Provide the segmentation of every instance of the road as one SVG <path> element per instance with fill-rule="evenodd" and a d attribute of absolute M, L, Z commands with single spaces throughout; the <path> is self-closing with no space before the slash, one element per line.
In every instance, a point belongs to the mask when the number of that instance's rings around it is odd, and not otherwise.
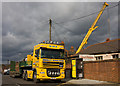
<path fill-rule="evenodd" d="M 66 79 L 62 80 L 62 82 L 48 81 L 42 81 L 38 83 L 35 83 L 31 80 L 28 81 L 24 80 L 23 79 L 18 77 L 19 78 L 13 78 L 8 75 L 1 75 L 1 72 L 0 74 L 2 77 L 2 81 L 1 79 L 2 85 L 3 86 L 35 86 L 33 85 L 38 86 L 62 86 L 66 85 L 66 82 L 70 80 L 71 80 L 70 75 L 69 77 L 70 73 L 69 75 L 70 71 L 67 71 L 66 77 L 68 77 Z M 69 83 L 68 85 L 70 86 Z M 71 86 L 72 86 L 72 85 L 71 84 Z"/>
<path fill-rule="evenodd" d="M 38 83 L 34 83 L 32 80 L 30 81 L 23 80 L 22 78 L 12 78 L 8 76 L 10 75 L 2 75 L 2 86 L 86 86 L 90 85 L 91 86 L 97 86 L 99 84 L 100 85 L 101 84 L 105 86 L 115 86 L 113 85 L 118 86 L 120 85 L 120 84 L 118 85 L 117 83 L 113 83 L 102 81 L 91 80 L 85 79 L 77 79 L 79 80 L 73 79 L 68 78 L 63 80 L 61 81 L 63 82 L 58 82 L 60 83 L 53 81 L 42 81 Z"/>
<path fill-rule="evenodd" d="M 8 75 L 2 75 L 2 86 L 35 86 L 33 85 L 38 86 L 65 86 L 63 85 L 67 82 L 64 80 L 61 81 L 63 82 L 57 82 L 57 83 L 54 81 L 42 81 L 38 83 L 35 83 L 31 80 L 28 81 L 24 80 L 23 79 L 18 77 L 19 78 L 13 78 Z M 72 86 L 72 85 L 71 84 L 71 86 Z"/>

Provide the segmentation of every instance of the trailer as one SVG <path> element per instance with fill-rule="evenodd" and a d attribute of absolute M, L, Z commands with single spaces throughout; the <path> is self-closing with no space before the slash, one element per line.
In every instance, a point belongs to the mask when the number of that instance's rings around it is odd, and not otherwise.
<path fill-rule="evenodd" d="M 24 71 L 22 70 L 27 69 L 31 69 L 32 67 L 32 61 L 22 61 L 18 62 L 14 61 L 11 61 L 10 64 L 10 76 L 13 77 L 18 77 L 16 76 L 21 77 L 22 76 Z"/>

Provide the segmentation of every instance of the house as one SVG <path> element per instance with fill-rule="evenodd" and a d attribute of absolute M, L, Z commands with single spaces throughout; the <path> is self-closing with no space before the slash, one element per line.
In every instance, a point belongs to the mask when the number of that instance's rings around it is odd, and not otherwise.
<path fill-rule="evenodd" d="M 91 45 L 86 48 L 81 50 L 77 55 L 80 57 L 78 58 L 83 58 L 83 61 L 89 61 L 102 60 L 113 59 L 120 58 L 120 44 L 119 46 L 120 42 L 120 39 L 110 40 L 108 39 L 104 42 L 103 42 Z"/>
<path fill-rule="evenodd" d="M 119 73 L 120 69 L 120 44 L 119 46 L 120 42 L 120 39 L 110 40 L 108 39 L 104 42 L 103 42 L 91 45 L 84 49 L 83 49 L 77 54 L 72 55 L 71 58 L 83 58 L 83 65 L 82 69 L 84 78 L 86 79 L 90 79 L 102 81 L 107 81 L 111 82 L 120 83 L 120 71 Z M 76 67 L 80 66 L 77 62 Z M 78 71 L 77 69 L 76 73 Z M 73 67 L 75 66 L 71 66 Z M 74 68 L 70 68 L 72 69 Z"/>

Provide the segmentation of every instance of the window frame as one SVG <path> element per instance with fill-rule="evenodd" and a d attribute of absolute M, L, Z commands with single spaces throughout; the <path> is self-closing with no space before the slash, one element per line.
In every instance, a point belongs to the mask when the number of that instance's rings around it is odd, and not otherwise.
<path fill-rule="evenodd" d="M 95 57 L 97 61 L 103 60 L 103 56 L 97 56 Z"/>
<path fill-rule="evenodd" d="M 112 57 L 114 59 L 118 59 L 119 58 L 119 54 L 113 54 Z"/>

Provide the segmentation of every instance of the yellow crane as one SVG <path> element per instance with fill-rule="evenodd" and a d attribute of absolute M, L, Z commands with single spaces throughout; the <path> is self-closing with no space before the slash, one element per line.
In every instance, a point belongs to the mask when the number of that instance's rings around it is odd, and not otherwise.
<path fill-rule="evenodd" d="M 109 4 L 105 2 L 97 17 L 91 26 L 83 40 L 81 44 L 76 52 L 76 54 L 81 51 L 81 49 L 85 46 L 83 45 L 87 44 L 87 41 L 92 32 L 93 31 L 97 28 L 99 27 L 97 26 L 95 26 L 99 19 L 101 15 L 106 7 L 106 6 L 110 5 Z"/>
<path fill-rule="evenodd" d="M 95 29 L 98 28 L 98 26 L 95 26 L 99 19 L 105 8 L 106 8 L 106 6 L 108 6 L 109 4 L 105 2 L 97 17 L 91 26 L 86 35 L 84 38 L 81 44 L 76 52 L 76 54 L 78 54 L 78 52 L 80 52 L 84 45 L 87 44 L 87 41 L 91 34 L 93 30 L 94 31 Z M 83 67 L 80 67 L 84 65 L 82 64 L 82 59 L 81 58 L 74 58 L 72 59 L 72 78 L 79 78 L 79 75 L 80 75 L 80 77 L 83 77 L 83 72 L 82 73 L 83 69 L 82 69 Z M 80 65 L 78 66 L 78 65 Z M 79 64 L 80 63 L 80 64 Z M 79 71 L 78 71 L 79 70 Z"/>

